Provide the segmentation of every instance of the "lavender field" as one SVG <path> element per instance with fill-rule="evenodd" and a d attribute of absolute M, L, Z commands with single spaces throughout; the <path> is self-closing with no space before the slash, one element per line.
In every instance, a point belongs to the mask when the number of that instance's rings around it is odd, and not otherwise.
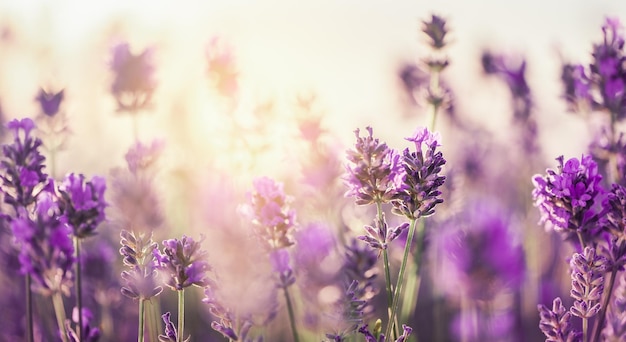
<path fill-rule="evenodd" d="M 504 4 L 494 0 L 423 2 L 241 0 L 229 2 L 116 1 L 99 3 L 0 0 L 0 269 L 1 341 L 161 341 L 268 341 L 425 342 L 626 341 L 626 5 L 615 1 L 555 3 L 534 1 Z"/>

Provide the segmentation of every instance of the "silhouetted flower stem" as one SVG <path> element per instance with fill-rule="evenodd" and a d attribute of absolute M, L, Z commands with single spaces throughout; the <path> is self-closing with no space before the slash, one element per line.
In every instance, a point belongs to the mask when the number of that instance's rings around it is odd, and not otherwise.
<path fill-rule="evenodd" d="M 27 326 L 27 330 L 28 342 L 34 342 L 33 323 L 32 301 L 31 278 L 30 272 L 25 276 L 26 298 L 26 306 Z"/>
<path fill-rule="evenodd" d="M 593 337 L 592 341 L 596 342 L 600 341 L 600 336 L 603 329 L 607 310 L 610 303 L 617 273 L 618 270 L 614 268 L 610 274 L 610 278 L 608 280 L 608 288 L 605 288 L 604 300 L 603 300 L 601 309 L 600 310 L 598 318 L 597 318 L 593 332 Z"/>
<path fill-rule="evenodd" d="M 384 271 L 385 273 L 385 279 L 387 296 L 388 310 L 388 327 L 392 327 L 391 328 L 394 334 L 394 339 L 397 338 L 398 333 L 397 330 L 397 323 L 393 318 L 392 314 L 393 294 L 393 290 L 391 282 L 390 270 L 390 266 L 388 256 L 388 252 L 386 248 L 382 250 Z M 376 201 L 377 211 L 377 221 L 383 221 L 382 212 L 382 205 L 380 201 Z M 379 222 L 379 226 L 383 226 L 384 222 Z M 385 336 L 389 336 L 388 334 Z"/>
<path fill-rule="evenodd" d="M 67 342 L 67 335 L 65 325 L 66 318 L 64 304 L 63 305 L 62 293 L 59 291 L 55 291 L 52 296 L 53 305 L 59 329 L 59 333 L 63 342 Z"/>
<path fill-rule="evenodd" d="M 184 340 L 184 288 L 182 289 L 177 291 L 178 293 L 178 342 L 183 342 Z"/>
<path fill-rule="evenodd" d="M 288 287 L 284 287 L 284 293 L 288 312 L 290 323 L 291 330 L 293 337 L 294 342 L 299 342 L 299 340 L 297 330 L 295 324 L 295 319 L 294 312 L 290 296 L 288 291 Z"/>

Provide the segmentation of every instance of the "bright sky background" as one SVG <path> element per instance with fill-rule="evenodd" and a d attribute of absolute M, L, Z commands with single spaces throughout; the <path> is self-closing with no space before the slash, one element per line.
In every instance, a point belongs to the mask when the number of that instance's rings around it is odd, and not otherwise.
<path fill-rule="evenodd" d="M 75 140 L 70 149 L 87 156 L 80 166 L 85 169 L 111 166 L 88 156 L 92 145 L 80 141 L 101 137 L 98 148 L 120 158 L 130 143 L 129 121 L 113 114 L 114 105 L 108 91 L 111 76 L 107 65 L 112 44 L 118 39 L 128 40 L 137 52 L 150 45 L 156 49 L 159 85 L 155 118 L 142 117 L 143 138 L 157 137 L 174 122 L 159 115 L 177 110 L 200 111 L 205 110 L 206 75 L 205 52 L 211 38 L 217 36 L 232 47 L 240 74 L 244 103 L 258 103 L 273 97 L 278 103 L 289 104 L 297 93 L 315 91 L 326 114 L 325 124 L 346 143 L 352 142 L 352 131 L 358 127 L 373 125 L 391 145 L 401 144 L 402 137 L 410 135 L 423 117 L 418 110 L 410 114 L 402 103 L 396 71 L 401 62 L 418 60 L 427 56 L 424 35 L 419 32 L 420 22 L 434 13 L 446 17 L 451 30 L 448 54 L 452 63 L 445 76 L 455 93 L 459 114 L 476 118 L 505 138 L 507 133 L 496 128 L 510 120 L 509 96 L 502 84 L 481 79 L 480 54 L 485 46 L 496 52 L 525 55 L 528 61 L 528 81 L 535 97 L 537 115 L 545 133 L 547 127 L 557 130 L 566 140 L 584 127 L 580 121 L 565 113 L 559 81 L 560 56 L 572 61 L 588 62 L 592 42 L 601 38 L 600 27 L 606 16 L 618 16 L 626 23 L 626 1 L 553 1 L 450 0 L 436 1 L 344 1 L 334 0 L 296 1 L 276 0 L 230 1 L 17 1 L 1 0 L 0 5 L 0 22 L 4 27 L 4 40 L 0 47 L 0 100 L 6 117 L 18 117 L 35 113 L 36 107 L 32 100 L 41 84 L 67 88 L 67 112 L 73 121 Z M 547 155 L 578 153 L 586 144 L 585 140 L 575 139 L 571 142 L 546 146 Z M 200 126 L 216 123 L 201 122 Z"/>

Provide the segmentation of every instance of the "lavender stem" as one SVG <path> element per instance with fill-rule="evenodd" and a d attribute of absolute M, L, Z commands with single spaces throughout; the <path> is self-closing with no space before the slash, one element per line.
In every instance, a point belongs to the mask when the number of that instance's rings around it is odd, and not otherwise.
<path fill-rule="evenodd" d="M 184 340 L 184 288 L 182 289 L 177 291 L 178 293 L 178 332 L 177 336 L 178 338 L 178 342 L 183 342 Z"/>
<path fill-rule="evenodd" d="M 284 293 L 285 297 L 290 321 L 290 325 L 293 337 L 294 342 L 299 342 L 299 340 L 295 324 L 295 319 L 294 312 L 288 290 L 288 287 L 284 287 Z"/>
<path fill-rule="evenodd" d="M 597 342 L 599 341 L 602 329 L 604 325 L 607 310 L 611 299 L 616 277 L 617 269 L 613 269 L 610 275 L 609 284 L 608 288 L 605 288 L 605 292 L 604 299 L 598 318 L 596 321 L 595 326 L 593 332 L 593 337 L 592 341 Z"/>
<path fill-rule="evenodd" d="M 74 236 L 74 245 L 76 253 L 76 296 L 78 312 L 78 325 L 76 329 L 77 334 L 80 342 L 82 342 L 82 329 L 83 325 L 82 308 L 82 292 L 81 269 L 80 246 L 80 239 L 76 236 Z"/>
<path fill-rule="evenodd" d="M 25 278 L 26 296 L 26 306 L 27 326 L 27 330 L 28 342 L 34 342 L 33 323 L 32 301 L 31 280 L 30 272 L 28 275 L 27 273 Z"/>
<path fill-rule="evenodd" d="M 61 338 L 63 342 L 67 342 L 67 335 L 65 327 L 66 316 L 61 292 L 56 291 L 52 296 L 53 305 L 59 329 L 59 333 L 61 334 Z"/>
<path fill-rule="evenodd" d="M 145 299 L 143 298 L 139 298 L 139 314 L 138 335 L 138 342 L 143 342 L 144 340 L 144 335 L 145 325 L 144 320 L 145 312 L 144 314 L 145 308 Z"/>

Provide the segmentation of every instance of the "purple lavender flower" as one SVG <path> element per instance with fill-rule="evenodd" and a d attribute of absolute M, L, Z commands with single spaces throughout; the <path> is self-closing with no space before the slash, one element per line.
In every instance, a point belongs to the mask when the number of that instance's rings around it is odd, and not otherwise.
<path fill-rule="evenodd" d="M 432 253 L 437 253 L 435 259 L 440 261 L 434 274 L 436 284 L 451 296 L 466 296 L 471 299 L 477 300 L 494 298 L 497 294 L 504 290 L 516 290 L 522 283 L 525 276 L 525 261 L 523 249 L 512 232 L 512 225 L 509 213 L 494 202 L 479 200 L 457 216 L 450 218 L 432 238 Z"/>
<path fill-rule="evenodd" d="M 163 253 L 155 252 L 158 268 L 164 272 L 166 276 L 165 284 L 173 290 L 178 291 L 193 285 L 201 287 L 205 287 L 211 283 L 207 273 L 212 269 L 206 260 L 207 252 L 200 249 L 202 240 L 196 242 L 191 238 L 183 235 L 181 239 L 171 239 L 163 241 Z"/>
<path fill-rule="evenodd" d="M 82 336 L 79 337 L 72 327 L 69 321 L 70 320 L 66 321 L 66 329 L 68 333 L 68 337 L 71 342 L 94 342 L 98 341 L 101 335 L 99 329 L 91 324 L 93 320 L 93 315 L 91 311 L 86 308 L 82 308 L 82 322 L 83 326 L 80 330 Z M 74 307 L 72 317 L 72 321 L 77 325 L 79 321 L 78 312 L 78 308 Z"/>
<path fill-rule="evenodd" d="M 610 308 L 607 314 L 607 323 L 602 333 L 602 341 L 611 342 L 623 342 L 626 338 L 626 277 L 622 273 L 617 287 L 614 292 L 614 298 L 609 307 Z"/>
<path fill-rule="evenodd" d="M 388 148 L 385 143 L 380 143 L 378 139 L 373 137 L 373 131 L 371 127 L 366 127 L 370 136 L 364 137 L 360 137 L 358 128 L 355 132 L 357 140 L 354 150 L 347 150 L 347 158 L 350 162 L 346 167 L 347 174 L 344 177 L 344 181 L 349 189 L 346 193 L 346 196 L 355 197 L 357 205 L 365 205 L 378 202 L 383 203 L 391 201 L 399 185 L 401 174 L 400 156 L 392 149 Z"/>
<path fill-rule="evenodd" d="M 64 90 L 60 90 L 59 92 L 55 93 L 49 93 L 42 88 L 36 98 L 40 105 L 43 113 L 47 116 L 52 117 L 56 115 L 59 111 L 59 109 L 64 97 Z"/>
<path fill-rule="evenodd" d="M 334 314 L 332 314 L 335 321 L 335 327 L 334 332 L 325 334 L 326 338 L 332 341 L 344 341 L 350 334 L 354 333 L 363 322 L 364 309 L 367 304 L 365 300 L 360 299 L 357 293 L 359 289 L 358 281 L 354 280 L 345 288 L 344 294 L 335 304 L 335 309 Z"/>
<path fill-rule="evenodd" d="M 346 245 L 344 264 L 342 268 L 345 272 L 348 280 L 357 280 L 358 287 L 354 290 L 357 298 L 368 303 L 379 292 L 375 282 L 377 275 L 377 271 L 376 266 L 378 257 L 376 251 L 359 242 L 355 239 L 352 239 L 350 244 Z M 367 304 L 363 309 L 364 315 L 366 316 L 375 310 L 371 304 Z"/>
<path fill-rule="evenodd" d="M 3 173 L 0 177 L 2 180 L 2 191 L 4 194 L 4 202 L 14 207 L 15 210 L 20 207 L 27 207 L 36 201 L 37 194 L 47 180 L 47 176 L 43 171 L 45 158 L 40 154 L 39 149 L 42 144 L 41 140 L 32 136 L 31 132 L 35 127 L 35 123 L 30 119 L 26 118 L 21 120 L 14 119 L 7 124 L 7 128 L 12 131 L 14 139 L 11 144 L 2 145 L 3 158 L 0 164 Z"/>
<path fill-rule="evenodd" d="M 132 299 L 149 299 L 159 295 L 162 291 L 162 287 L 157 285 L 156 261 L 154 256 L 154 252 L 158 247 L 151 237 L 147 237 L 144 233 L 137 234 L 133 232 L 122 230 L 120 243 L 121 244 L 120 253 L 123 257 L 123 262 L 129 269 L 122 272 L 121 276 L 125 283 L 121 290 L 122 294 Z"/>
<path fill-rule="evenodd" d="M 94 176 L 91 181 L 85 181 L 85 176 L 72 173 L 66 176 L 63 182 L 59 187 L 60 197 L 60 206 L 68 224 L 73 228 L 75 237 L 82 238 L 93 235 L 98 225 L 105 220 L 105 208 L 107 204 L 104 199 L 104 194 L 106 187 L 105 178 Z"/>
<path fill-rule="evenodd" d="M 432 215 L 434 211 L 435 206 L 443 202 L 439 188 L 445 182 L 445 176 L 440 175 L 442 167 L 446 162 L 442 155 L 441 151 L 436 151 L 439 146 L 439 142 L 440 138 L 438 133 L 433 134 L 425 128 L 418 128 L 413 137 L 405 139 L 415 143 L 415 151 L 411 152 L 408 148 L 404 150 L 403 154 L 402 165 L 404 169 L 402 176 L 402 182 L 393 197 L 392 203 L 394 207 L 392 212 L 398 215 L 405 216 L 410 219 L 415 219 Z"/>
<path fill-rule="evenodd" d="M 388 245 L 394 240 L 399 237 L 401 233 L 409 227 L 409 223 L 403 223 L 396 227 L 389 229 L 383 213 L 381 217 L 374 220 L 374 227 L 368 225 L 364 225 L 367 235 L 359 236 L 359 240 L 365 241 L 368 245 L 374 249 L 382 250 L 387 249 Z"/>
<path fill-rule="evenodd" d="M 602 296 L 604 288 L 604 275 L 606 271 L 606 258 L 597 255 L 594 249 L 590 247 L 585 247 L 583 254 L 575 253 L 570 262 L 572 285 L 572 289 L 570 295 L 576 300 L 570 310 L 571 314 L 583 318 L 590 318 L 596 315 L 600 311 L 601 307 L 600 300 Z"/>
<path fill-rule="evenodd" d="M 584 110 L 590 108 L 593 102 L 591 91 L 592 84 L 591 81 L 587 75 L 585 68 L 579 64 L 564 64 L 562 70 L 561 79 L 565 88 L 565 93 L 564 95 L 568 105 L 568 109 L 575 112 Z"/>
<path fill-rule="evenodd" d="M 594 45 L 592 56 L 594 60 L 590 67 L 592 73 L 602 98 L 602 105 L 612 113 L 616 113 L 618 121 L 623 119 L 626 112 L 624 105 L 624 80 L 626 77 L 626 73 L 622 65 L 625 59 L 623 54 L 624 40 L 619 20 L 612 18 L 608 18 L 602 28 L 604 38 L 602 43 Z"/>
<path fill-rule="evenodd" d="M 272 265 L 273 271 L 277 274 L 279 278 L 278 283 L 278 288 L 285 288 L 295 283 L 295 276 L 292 268 L 289 263 L 290 263 L 290 259 L 289 252 L 285 249 L 278 249 L 270 252 L 270 262 Z"/>
<path fill-rule="evenodd" d="M 358 329 L 358 332 L 365 336 L 365 342 L 385 342 L 386 338 L 384 334 L 381 334 L 377 337 L 369 331 L 367 324 Z M 405 342 L 408 338 L 412 332 L 412 328 L 408 326 L 403 324 L 402 324 L 403 331 L 402 335 L 397 338 L 394 342 Z"/>
<path fill-rule="evenodd" d="M 177 332 L 176 327 L 171 321 L 171 312 L 167 312 L 161 316 L 163 321 L 165 325 L 164 334 L 159 335 L 158 338 L 160 342 L 178 342 L 178 336 Z M 186 341 L 190 340 L 188 338 Z"/>
<path fill-rule="evenodd" d="M 291 235 L 296 223 L 295 211 L 289 207 L 291 199 L 285 195 L 282 183 L 278 183 L 271 179 L 266 177 L 254 179 L 253 183 L 254 191 L 248 195 L 248 203 L 240 207 L 241 212 L 250 219 L 255 228 L 255 232 L 266 248 L 270 250 L 285 248 L 295 244 Z"/>
<path fill-rule="evenodd" d="M 11 221 L 11 227 L 16 243 L 19 247 L 19 259 L 21 266 L 21 273 L 30 274 L 34 282 L 34 288 L 45 294 L 51 294 L 57 292 L 61 292 L 67 295 L 72 284 L 72 268 L 75 261 L 73 244 L 70 236 L 71 231 L 61 216 L 52 194 L 46 191 L 38 196 L 35 211 L 35 216 L 30 218 L 24 213 Z"/>
<path fill-rule="evenodd" d="M 569 159 L 565 164 L 562 156 L 557 158 L 558 163 L 557 170 L 548 169 L 546 176 L 536 175 L 532 179 L 535 187 L 532 193 L 535 206 L 539 208 L 541 215 L 540 223 L 545 225 L 546 229 L 564 233 L 568 239 L 579 235 L 583 243 L 588 243 L 597 236 L 600 227 L 598 223 L 601 219 L 595 207 L 599 195 L 604 193 L 601 183 L 602 177 L 598 172 L 598 167 L 591 157 L 583 155 L 580 160 L 575 158 Z"/>
<path fill-rule="evenodd" d="M 423 21 L 423 26 L 422 31 L 431 39 L 430 44 L 432 48 L 437 50 L 444 48 L 446 44 L 445 39 L 447 33 L 446 22 L 442 17 L 436 15 L 432 15 L 430 21 Z"/>
<path fill-rule="evenodd" d="M 123 111 L 134 112 L 147 106 L 150 101 L 157 83 L 153 80 L 154 68 L 151 60 L 153 52 L 152 49 L 146 49 L 140 54 L 136 55 L 131 53 L 129 43 L 119 43 L 113 50 L 113 58 L 111 63 L 111 67 L 115 75 L 111 90 L 118 103 L 118 109 Z"/>
<path fill-rule="evenodd" d="M 557 297 L 553 302 L 552 310 L 541 304 L 538 305 L 538 309 L 540 314 L 540 320 L 539 327 L 546 337 L 547 337 L 546 342 L 578 342 L 582 340 L 582 332 L 573 330 L 571 322 L 571 313 L 563 305 L 561 299 Z"/>

